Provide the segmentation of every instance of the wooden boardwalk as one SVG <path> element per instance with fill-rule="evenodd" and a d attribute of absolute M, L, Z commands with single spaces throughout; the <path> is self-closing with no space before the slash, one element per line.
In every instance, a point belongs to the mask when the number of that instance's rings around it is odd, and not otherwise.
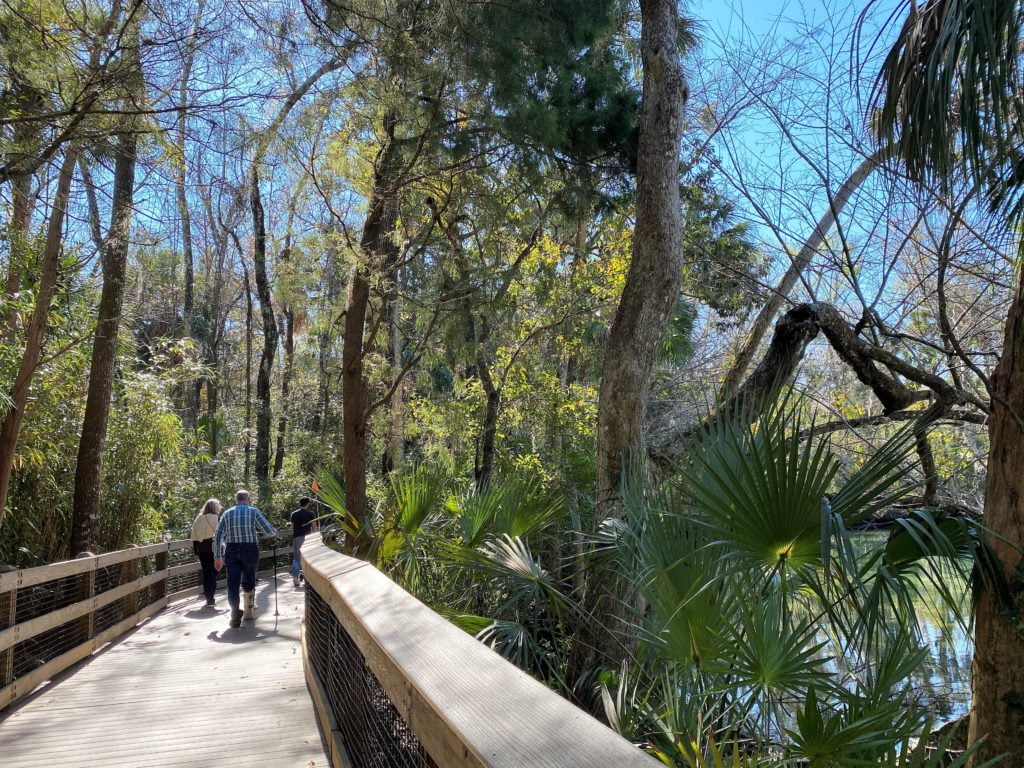
<path fill-rule="evenodd" d="M 289 574 L 279 574 L 280 616 L 274 617 L 273 584 L 261 579 L 257 589 L 258 618 L 239 629 L 229 629 L 225 591 L 218 591 L 216 608 L 204 608 L 199 598 L 173 604 L 118 641 L 42 689 L 0 721 L 0 764 L 5 768 L 123 768 L 195 768 L 213 766 L 285 768 L 323 768 L 329 765 L 304 677 L 299 630 L 304 610 L 304 592 L 292 588 Z"/>

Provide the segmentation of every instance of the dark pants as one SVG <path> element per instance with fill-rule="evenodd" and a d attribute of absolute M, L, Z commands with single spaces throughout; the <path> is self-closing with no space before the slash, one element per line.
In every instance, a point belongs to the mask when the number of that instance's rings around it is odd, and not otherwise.
<path fill-rule="evenodd" d="M 202 567 L 203 592 L 207 600 L 212 600 L 216 589 L 217 572 L 214 567 L 214 556 L 212 551 L 210 552 L 198 552 L 197 556 Z"/>
<path fill-rule="evenodd" d="M 256 582 L 256 571 L 259 560 L 259 551 L 257 543 L 227 543 L 224 558 L 227 571 L 227 581 L 228 601 L 232 610 L 239 610 L 240 606 L 239 587 L 245 592 L 254 591 Z"/>

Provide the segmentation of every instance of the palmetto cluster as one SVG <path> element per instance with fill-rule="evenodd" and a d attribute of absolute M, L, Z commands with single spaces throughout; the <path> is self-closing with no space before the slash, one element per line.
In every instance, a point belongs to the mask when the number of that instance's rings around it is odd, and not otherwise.
<path fill-rule="evenodd" d="M 585 533 L 560 496 L 535 481 L 515 477 L 460 494 L 461 481 L 426 465 L 392 476 L 390 493 L 361 534 L 371 540 L 370 557 L 420 597 L 512 661 L 575 699 L 592 703 L 615 728 L 671 765 L 939 765 L 946 749 L 914 747 L 931 734 L 933 718 L 916 676 L 927 656 L 915 607 L 938 599 L 966 624 L 966 591 L 982 546 L 977 523 L 919 508 L 884 534 L 862 535 L 851 530 L 907 495 L 915 438 L 928 427 L 927 416 L 905 427 L 840 482 L 840 463 L 823 437 L 809 437 L 802 406 L 783 396 L 759 416 L 739 409 L 714 421 L 685 447 L 684 460 L 671 477 L 655 479 L 644 464 L 633 465 L 624 488 L 627 516 Z M 581 589 L 602 588 L 585 580 L 590 562 L 612 559 L 627 585 L 630 621 L 608 625 L 606 630 L 634 650 L 632 663 L 620 670 L 594 669 L 573 685 L 565 673 L 582 615 Z M 325 477 L 320 495 L 345 519 L 341 488 Z"/>

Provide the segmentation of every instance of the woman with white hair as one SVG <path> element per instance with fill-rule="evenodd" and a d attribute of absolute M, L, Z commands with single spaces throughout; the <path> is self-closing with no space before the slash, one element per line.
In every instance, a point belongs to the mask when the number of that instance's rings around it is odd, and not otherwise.
<path fill-rule="evenodd" d="M 215 606 L 214 594 L 216 589 L 217 572 L 214 566 L 215 559 L 213 549 L 214 538 L 221 511 L 221 504 L 217 498 L 210 498 L 203 506 L 192 525 L 192 539 L 194 552 L 201 564 L 203 577 L 203 591 L 206 598 L 206 606 Z"/>

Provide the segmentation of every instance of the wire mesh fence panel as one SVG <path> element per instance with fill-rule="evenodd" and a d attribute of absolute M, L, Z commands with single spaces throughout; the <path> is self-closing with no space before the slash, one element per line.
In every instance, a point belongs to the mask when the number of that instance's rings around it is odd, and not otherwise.
<path fill-rule="evenodd" d="M 167 581 L 167 592 L 170 594 L 187 589 L 200 587 L 203 581 L 201 569 L 189 572 L 173 574 L 168 576 Z M 222 571 L 219 577 L 224 578 Z"/>
<path fill-rule="evenodd" d="M 83 598 L 80 592 L 81 574 L 76 574 L 39 584 L 18 589 L 17 594 L 15 623 L 19 624 L 71 605 Z"/>
<path fill-rule="evenodd" d="M 190 546 L 172 550 L 168 555 L 168 566 L 171 567 L 190 563 L 195 561 L 194 549 Z"/>
<path fill-rule="evenodd" d="M 118 563 L 99 568 L 95 571 L 93 593 L 97 595 L 120 586 L 123 582 L 122 575 L 126 568 L 126 563 Z"/>
<path fill-rule="evenodd" d="M 93 631 L 97 634 L 117 624 L 130 615 L 126 610 L 126 607 L 123 600 L 117 600 L 107 605 L 101 607 L 94 612 L 93 623 Z"/>
<path fill-rule="evenodd" d="M 350 636 L 324 600 L 307 583 L 306 598 L 306 618 L 310 660 L 324 687 L 326 695 L 354 768 L 437 768 L 436 763 L 425 751 L 416 736 L 396 708 Z"/>
<path fill-rule="evenodd" d="M 290 551 L 282 551 L 291 546 L 291 538 L 290 536 L 271 539 L 261 539 L 259 543 L 260 549 L 260 555 L 259 570 L 271 570 L 276 566 L 279 572 L 288 568 L 291 563 L 292 555 Z"/>
<path fill-rule="evenodd" d="M 138 611 L 158 601 L 164 596 L 165 590 L 165 585 L 162 581 L 145 587 L 138 592 Z"/>
<path fill-rule="evenodd" d="M 20 678 L 82 643 L 81 619 L 74 619 L 51 629 L 47 630 L 14 645 L 13 661 L 14 677 Z"/>

